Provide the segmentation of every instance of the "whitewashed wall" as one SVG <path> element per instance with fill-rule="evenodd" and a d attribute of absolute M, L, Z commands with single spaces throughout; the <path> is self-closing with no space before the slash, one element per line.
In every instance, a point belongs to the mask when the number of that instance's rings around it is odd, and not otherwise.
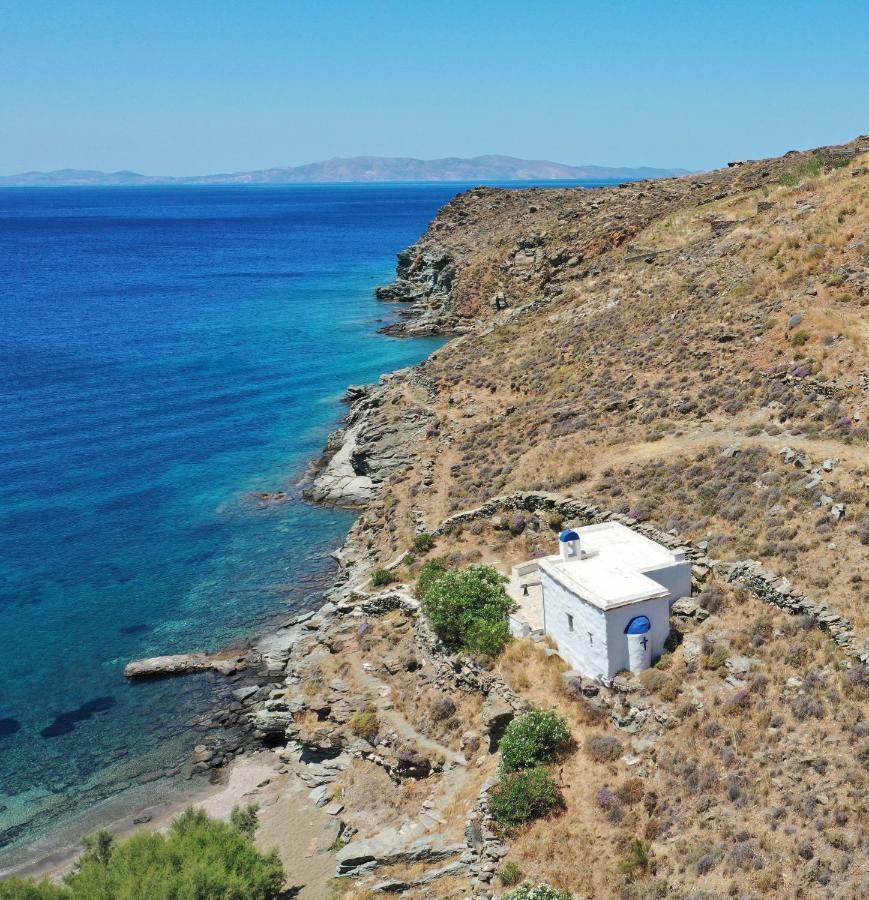
<path fill-rule="evenodd" d="M 662 597 L 643 601 L 612 609 L 606 612 L 607 628 L 607 642 L 610 650 L 609 657 L 610 668 L 607 674 L 611 677 L 620 671 L 629 669 L 627 636 L 623 633 L 628 624 L 635 616 L 644 615 L 649 618 L 651 626 L 648 636 L 651 642 L 653 661 L 661 655 L 670 630 L 669 617 L 670 598 Z"/>
<path fill-rule="evenodd" d="M 542 569 L 540 573 L 543 592 L 545 630 L 554 640 L 561 656 L 574 668 L 591 677 L 612 677 L 619 672 L 629 668 L 627 635 L 623 634 L 628 623 L 636 616 L 644 615 L 649 618 L 652 627 L 648 635 L 651 643 L 653 661 L 661 655 L 670 630 L 669 609 L 671 598 L 665 597 L 636 602 L 604 612 L 566 589 Z M 568 614 L 573 616 L 573 632 L 569 630 Z"/>
<path fill-rule="evenodd" d="M 541 569 L 540 574 L 543 591 L 544 625 L 546 631 L 555 641 L 560 654 L 572 667 L 591 677 L 608 676 L 610 667 L 607 649 L 607 625 L 603 611 L 578 598 Z M 574 620 L 573 632 L 569 631 L 568 614 L 572 615 Z"/>
<path fill-rule="evenodd" d="M 691 564 L 689 559 L 666 566 L 644 570 L 644 574 L 671 592 L 670 604 L 683 597 L 690 597 L 692 592 L 691 573 Z"/>

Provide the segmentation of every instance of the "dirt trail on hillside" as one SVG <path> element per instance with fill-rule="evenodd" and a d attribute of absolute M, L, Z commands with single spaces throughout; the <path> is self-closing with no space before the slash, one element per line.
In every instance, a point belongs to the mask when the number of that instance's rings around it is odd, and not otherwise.
<path fill-rule="evenodd" d="M 361 658 L 358 651 L 348 655 L 353 675 L 360 687 L 372 690 L 376 695 L 375 705 L 378 709 L 378 718 L 389 723 L 396 732 L 421 748 L 440 756 L 460 767 L 467 766 L 463 756 L 422 734 L 397 710 L 392 706 L 391 691 L 387 684 L 363 667 Z"/>
<path fill-rule="evenodd" d="M 600 464 L 600 468 L 608 468 L 620 464 L 682 454 L 688 451 L 701 449 L 707 446 L 738 447 L 743 450 L 755 447 L 762 447 L 776 454 L 784 447 L 805 452 L 813 463 L 829 458 L 850 464 L 865 465 L 869 460 L 869 455 L 864 447 L 844 445 L 839 441 L 784 434 L 774 435 L 761 434 L 750 436 L 736 429 L 703 429 L 674 436 L 668 436 L 656 441 L 632 445 L 628 447 L 610 446 Z"/>

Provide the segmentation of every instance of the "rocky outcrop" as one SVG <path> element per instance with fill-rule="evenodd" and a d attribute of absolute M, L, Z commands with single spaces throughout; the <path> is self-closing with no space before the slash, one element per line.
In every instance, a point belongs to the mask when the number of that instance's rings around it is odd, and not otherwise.
<path fill-rule="evenodd" d="M 413 369 L 403 369 L 382 377 L 377 385 L 348 389 L 347 398 L 352 405 L 344 420 L 344 427 L 330 435 L 325 452 L 308 477 L 312 479 L 303 492 L 304 498 L 312 502 L 349 508 L 362 508 L 370 502 L 385 479 L 399 467 L 410 464 L 414 460 L 417 442 L 431 415 L 424 405 L 412 405 L 411 395 L 421 390 L 426 392 L 418 398 L 425 402 L 429 388 Z M 408 405 L 396 417 L 394 408 L 383 406 L 386 393 L 393 395 L 396 390 L 407 390 Z"/>
<path fill-rule="evenodd" d="M 430 862 L 440 861 L 462 854 L 466 848 L 464 844 L 447 842 L 435 835 L 416 836 L 416 831 L 412 826 L 403 833 L 401 829 L 389 829 L 370 839 L 354 841 L 339 850 L 336 856 L 337 875 L 357 877 L 368 874 L 380 867 L 401 863 Z"/>
<path fill-rule="evenodd" d="M 202 653 L 193 653 L 145 658 L 128 663 L 124 670 L 125 677 L 132 679 L 140 679 L 173 676 L 211 669 L 225 675 L 233 674 L 246 666 L 246 658 L 242 656 L 214 656 Z"/>

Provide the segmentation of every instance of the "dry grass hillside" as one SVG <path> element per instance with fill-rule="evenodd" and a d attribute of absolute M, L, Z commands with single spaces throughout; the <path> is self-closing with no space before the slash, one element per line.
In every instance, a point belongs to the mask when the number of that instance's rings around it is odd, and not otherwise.
<path fill-rule="evenodd" d="M 471 191 L 449 204 L 409 255 L 434 257 L 438 246 L 450 260 L 449 316 L 473 317 L 473 331 L 456 338 L 418 369 L 430 389 L 416 399 L 433 413 L 413 464 L 398 469 L 359 523 L 372 551 L 390 560 L 416 531 L 434 527 L 447 515 L 513 489 L 547 489 L 586 498 L 676 531 L 690 541 L 709 541 L 711 555 L 723 559 L 754 555 L 832 603 L 866 636 L 869 593 L 865 561 L 869 530 L 867 502 L 869 414 L 869 151 L 869 138 L 842 148 L 738 165 L 709 175 L 598 191 Z M 444 308 L 438 283 L 416 305 Z M 495 289 L 512 305 L 496 313 L 489 303 Z M 386 416 L 401 417 L 407 398 L 399 404 L 382 403 Z M 515 247 L 536 243 L 534 252 L 523 250 L 519 272 Z"/>
<path fill-rule="evenodd" d="M 399 257 L 399 280 L 382 295 L 407 301 L 403 332 L 441 331 L 458 335 L 399 385 L 379 397 L 378 427 L 396 425 L 415 405 L 429 417 L 412 459 L 397 466 L 355 526 L 354 540 L 377 565 L 394 561 L 420 532 L 434 530 L 445 517 L 516 489 L 558 492 L 649 522 L 723 561 L 753 557 L 851 621 L 857 654 L 869 648 L 869 137 L 839 147 L 738 164 L 706 175 L 599 190 L 470 191 L 447 205 L 421 240 Z M 499 662 L 499 672 L 525 700 L 559 709 L 569 720 L 576 746 L 559 771 L 567 810 L 513 834 L 508 859 L 524 874 L 590 898 L 867 897 L 867 787 L 869 686 L 865 670 L 810 621 L 769 607 L 748 592 L 709 582 L 700 600 L 708 619 L 676 622 L 677 640 L 656 669 L 623 688 L 613 707 L 564 689 L 561 661 L 530 641 L 515 641 Z M 439 538 L 434 552 L 456 565 L 482 560 L 506 566 L 552 546 L 555 524 L 540 515 L 514 529 L 482 520 Z M 595 736 L 618 742 L 613 754 L 595 752 Z M 399 577 L 412 582 L 418 561 L 398 566 Z M 445 883 L 430 896 L 461 896 Z"/>

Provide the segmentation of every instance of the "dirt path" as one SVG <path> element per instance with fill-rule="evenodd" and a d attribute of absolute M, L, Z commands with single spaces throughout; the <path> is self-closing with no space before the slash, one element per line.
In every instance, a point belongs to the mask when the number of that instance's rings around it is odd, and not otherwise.
<path fill-rule="evenodd" d="M 458 766 L 466 766 L 465 758 L 460 754 L 429 738 L 419 732 L 401 713 L 392 706 L 391 689 L 386 683 L 364 668 L 359 652 L 352 652 L 348 657 L 353 675 L 360 687 L 370 689 L 376 695 L 375 704 L 378 710 L 378 719 L 389 723 L 398 734 L 412 741 L 420 747 L 444 758 Z"/>
<path fill-rule="evenodd" d="M 283 865 L 286 877 L 285 886 L 286 896 L 301 900 L 328 900 L 333 896 L 329 884 L 336 872 L 335 853 L 327 848 L 331 818 L 323 809 L 315 808 L 308 797 L 309 789 L 294 775 L 282 777 L 273 799 L 267 796 L 259 813 L 259 826 L 256 837 L 257 846 L 264 851 L 276 849 Z"/>
<path fill-rule="evenodd" d="M 605 458 L 600 462 L 603 469 L 619 464 L 678 454 L 687 450 L 696 450 L 711 445 L 726 447 L 732 446 L 741 448 L 762 447 L 776 454 L 784 447 L 806 452 L 814 463 L 826 458 L 833 458 L 844 462 L 862 465 L 866 463 L 867 454 L 865 449 L 829 439 L 818 439 L 802 436 L 761 434 L 750 436 L 737 429 L 704 427 L 691 432 L 686 432 L 678 436 L 668 436 L 658 441 L 633 444 L 622 447 L 617 445 L 606 448 Z"/>

